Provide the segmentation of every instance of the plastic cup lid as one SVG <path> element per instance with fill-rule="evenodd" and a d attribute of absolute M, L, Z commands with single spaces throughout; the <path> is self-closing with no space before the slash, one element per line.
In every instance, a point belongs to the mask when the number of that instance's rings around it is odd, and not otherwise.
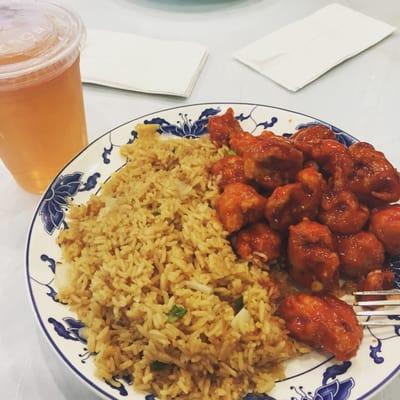
<path fill-rule="evenodd" d="M 25 2 L 5 3 L 0 0 L 0 88 L 4 86 L 26 84 L 58 72 L 61 67 L 70 65 L 76 58 L 79 52 L 80 45 L 85 37 L 85 30 L 81 19 L 74 13 L 58 5 L 45 2 Z"/>

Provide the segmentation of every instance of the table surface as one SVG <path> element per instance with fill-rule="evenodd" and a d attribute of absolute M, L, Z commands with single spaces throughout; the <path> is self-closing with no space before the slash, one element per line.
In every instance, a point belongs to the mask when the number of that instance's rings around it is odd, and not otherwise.
<path fill-rule="evenodd" d="M 297 93 L 291 93 L 232 59 L 232 51 L 278 28 L 305 16 L 330 3 L 325 0 L 179 0 L 65 0 L 59 2 L 76 10 L 82 17 L 87 27 L 136 33 L 159 38 L 196 41 L 209 46 L 209 57 L 191 97 L 187 99 L 122 91 L 90 85 L 84 85 L 85 106 L 90 141 L 106 131 L 132 118 L 164 108 L 199 102 L 220 101 L 264 103 L 295 110 L 326 120 L 361 139 L 378 146 L 392 162 L 399 165 L 396 117 L 398 110 L 400 87 L 400 36 L 395 34 L 369 50 L 337 67 Z M 39 198 L 25 192 L 18 187 L 4 166 L 0 162 L 0 252 L 2 256 L 2 267 L 0 271 L 0 302 L 2 309 L 0 316 L 0 398 L 9 400 L 20 399 L 38 400 L 47 399 L 93 399 L 97 398 L 64 367 L 44 340 L 38 329 L 28 300 L 24 274 L 24 252 L 25 240 L 32 213 Z M 349 0 L 339 2 L 396 26 L 400 27 L 400 1 Z M 400 379 L 396 378 L 381 392 L 373 400 L 396 400 L 400 389 Z"/>

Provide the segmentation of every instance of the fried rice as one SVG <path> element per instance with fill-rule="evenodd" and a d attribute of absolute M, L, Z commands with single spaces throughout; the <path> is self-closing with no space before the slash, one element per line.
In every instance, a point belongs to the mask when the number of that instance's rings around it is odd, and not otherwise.
<path fill-rule="evenodd" d="M 161 399 L 238 399 L 248 392 L 266 393 L 272 389 L 276 380 L 284 376 L 282 361 L 295 356 L 306 349 L 289 337 L 283 321 L 274 315 L 279 288 L 265 267 L 240 260 L 233 251 L 227 234 L 218 220 L 213 206 L 218 194 L 218 183 L 208 175 L 209 166 L 229 152 L 227 148 L 215 148 L 207 136 L 195 140 L 161 139 L 153 125 L 137 126 L 139 137 L 136 141 L 121 148 L 121 155 L 127 157 L 127 164 L 113 175 L 103 186 L 100 193 L 81 205 L 72 205 L 68 214 L 68 228 L 60 233 L 58 240 L 62 250 L 63 261 L 68 265 L 67 278 L 59 293 L 59 299 L 67 304 L 85 324 L 89 352 L 97 353 L 94 360 L 98 376 L 117 386 L 116 377 L 131 376 L 136 389 L 154 393 Z"/>

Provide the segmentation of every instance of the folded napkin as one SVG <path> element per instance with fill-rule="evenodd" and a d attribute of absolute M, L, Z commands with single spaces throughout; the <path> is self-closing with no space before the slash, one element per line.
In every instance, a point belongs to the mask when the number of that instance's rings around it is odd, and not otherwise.
<path fill-rule="evenodd" d="M 359 53 L 390 35 L 396 28 L 338 4 L 332 4 L 321 9 L 309 16 L 274 32 L 239 50 L 233 55 L 236 59 L 290 90 L 297 91 L 343 61 Z"/>
<path fill-rule="evenodd" d="M 195 43 L 161 40 L 149 38 L 133 34 L 94 30 L 88 30 L 86 43 L 81 53 L 81 66 L 82 82 L 91 83 L 123 89 L 142 92 L 163 94 L 188 97 L 191 93 L 207 57 L 207 49 L 203 46 Z"/>

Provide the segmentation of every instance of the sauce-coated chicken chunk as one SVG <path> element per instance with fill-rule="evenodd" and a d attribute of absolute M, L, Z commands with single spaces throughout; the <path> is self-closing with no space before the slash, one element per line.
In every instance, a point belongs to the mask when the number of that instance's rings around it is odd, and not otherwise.
<path fill-rule="evenodd" d="M 282 302 L 278 310 L 279 315 L 285 320 L 287 328 L 295 338 L 306 343 L 315 348 L 321 348 L 335 355 L 337 359 L 341 361 L 348 360 L 355 356 L 361 342 L 363 335 L 362 327 L 358 323 L 356 316 L 352 307 L 344 302 L 332 296 L 326 295 L 293 294 L 286 297 Z"/>
<path fill-rule="evenodd" d="M 225 229 L 230 233 L 237 231 L 247 224 L 256 222 L 262 219 L 265 206 L 265 198 L 259 194 L 257 192 L 253 187 L 242 183 L 234 183 L 226 185 L 224 191 L 216 201 L 216 208 L 217 214 Z"/>
<path fill-rule="evenodd" d="M 359 202 L 356 196 L 352 193 L 348 191 L 341 191 L 337 192 L 326 192 L 322 198 L 321 207 L 319 215 L 319 220 L 330 228 L 333 232 L 341 234 L 350 234 L 359 232 L 367 222 L 369 215 L 369 211 L 367 207 Z"/>
<path fill-rule="evenodd" d="M 354 169 L 352 178 L 350 184 L 350 189 L 364 202 L 370 206 L 376 206 L 400 200 L 400 181 L 398 173 L 389 161 L 385 157 L 383 153 L 378 151 L 371 145 L 367 143 L 360 142 L 352 145 L 349 149 L 351 155 L 354 161 Z"/>
<path fill-rule="evenodd" d="M 242 183 L 246 183 L 246 179 L 244 175 L 243 160 L 240 156 L 226 156 L 215 163 L 211 168 L 211 172 L 212 174 L 220 177 L 219 184 L 220 188 L 224 188 L 227 184 L 240 182 Z"/>
<path fill-rule="evenodd" d="M 367 276 L 359 282 L 358 289 L 361 291 L 370 291 L 389 290 L 394 287 L 394 273 L 388 270 L 377 269 L 373 271 L 369 272 Z M 378 295 L 364 295 L 359 299 L 365 301 L 383 300 L 387 297 Z M 375 307 L 369 307 L 372 308 L 377 308 Z"/>
<path fill-rule="evenodd" d="M 274 191 L 267 200 L 265 211 L 265 215 L 272 228 L 280 231 L 284 231 L 291 225 L 298 223 L 304 218 L 313 218 L 317 215 L 323 192 L 326 188 L 326 183 L 320 173 L 314 167 L 309 167 L 300 171 L 296 177 L 297 182 L 278 187 Z"/>
<path fill-rule="evenodd" d="M 331 175 L 330 182 L 334 190 L 342 190 L 347 188 L 353 169 L 353 162 L 349 150 L 341 143 L 335 140 L 328 139 L 324 140 L 315 140 L 311 142 L 297 141 L 294 142 L 295 146 L 302 151 L 310 159 L 314 161 L 327 173 Z"/>
<path fill-rule="evenodd" d="M 281 185 L 285 184 L 294 179 L 298 171 L 302 168 L 303 162 L 303 154 L 293 146 L 292 142 L 282 137 L 271 135 L 269 136 L 265 135 L 265 137 L 260 137 L 255 144 L 246 150 L 243 155 L 244 159 L 244 169 L 246 178 L 253 180 L 266 189 L 272 190 Z"/>
<path fill-rule="evenodd" d="M 236 250 L 240 257 L 249 260 L 256 259 L 260 259 L 265 262 L 276 260 L 280 254 L 281 242 L 280 235 L 274 231 L 265 223 L 256 223 L 247 228 L 242 229 L 238 234 L 236 240 Z"/>
<path fill-rule="evenodd" d="M 400 204 L 395 204 L 372 212 L 370 223 L 369 230 L 376 235 L 378 239 L 382 242 L 387 252 L 391 255 L 400 255 Z"/>
<path fill-rule="evenodd" d="M 229 145 L 230 148 L 238 154 L 236 155 L 243 156 L 246 152 L 250 152 L 253 147 L 258 143 L 263 140 L 272 137 L 277 137 L 273 132 L 267 131 L 263 131 L 259 136 L 255 136 L 250 133 L 243 131 L 236 131 L 230 136 Z"/>
<path fill-rule="evenodd" d="M 213 116 L 209 118 L 208 123 L 208 131 L 211 140 L 216 146 L 220 147 L 225 144 L 228 145 L 231 134 L 242 131 L 239 121 L 235 119 L 233 110 L 232 108 L 228 108 L 224 115 L 217 116 Z"/>
<path fill-rule="evenodd" d="M 230 136 L 229 145 L 230 148 L 238 154 L 236 155 L 243 156 L 245 152 L 252 148 L 257 142 L 258 138 L 247 132 L 243 131 L 237 131 Z"/>
<path fill-rule="evenodd" d="M 339 258 L 335 250 L 334 242 L 329 228 L 316 222 L 306 220 L 296 225 L 292 225 L 289 229 L 288 248 L 288 258 L 291 266 L 290 273 L 294 280 L 301 285 L 309 288 L 315 291 L 320 291 L 331 288 L 337 285 L 338 281 L 339 263 Z"/>
<path fill-rule="evenodd" d="M 337 236 L 337 249 L 341 263 L 341 269 L 347 276 L 354 277 L 360 277 L 375 269 L 380 268 L 384 261 L 384 248 L 381 242 L 377 239 L 375 235 L 369 232 L 362 231 L 356 234 L 344 236 Z"/>
<path fill-rule="evenodd" d="M 371 291 L 388 290 L 393 288 L 394 277 L 394 273 L 388 270 L 383 270 L 380 269 L 369 272 L 365 279 L 361 281 L 359 287 L 361 291 Z"/>
<path fill-rule="evenodd" d="M 324 140 L 328 139 L 335 140 L 336 138 L 334 132 L 328 127 L 324 125 L 320 124 L 316 124 L 301 129 L 294 134 L 290 139 L 297 142 L 312 142 L 316 140 Z"/>

